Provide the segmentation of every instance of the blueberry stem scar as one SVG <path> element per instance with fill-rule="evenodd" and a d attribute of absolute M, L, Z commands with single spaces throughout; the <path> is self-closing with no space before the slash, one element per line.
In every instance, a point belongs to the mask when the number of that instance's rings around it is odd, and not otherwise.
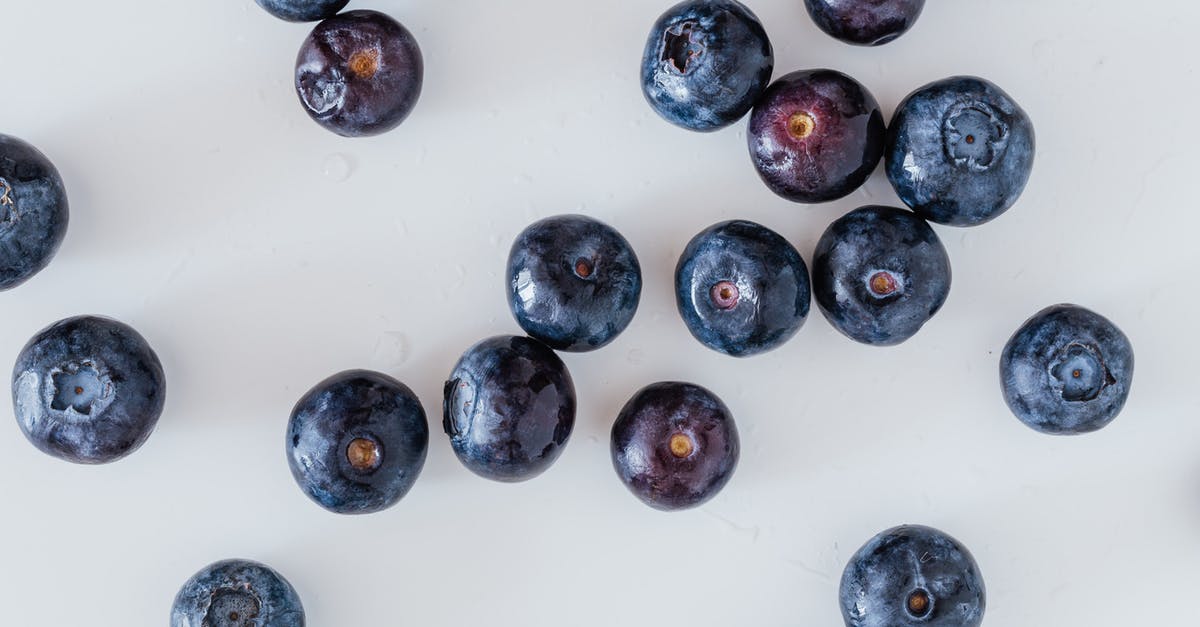
<path fill-rule="evenodd" d="M 363 79 L 370 79 L 375 75 L 379 68 L 379 51 L 375 49 L 358 50 L 351 55 L 348 61 L 348 65 L 351 72 L 357 77 Z"/>
<path fill-rule="evenodd" d="M 787 127 L 789 135 L 798 140 L 803 140 L 810 136 L 814 131 L 816 126 L 816 122 L 812 115 L 806 112 L 798 112 L 791 115 L 788 120 Z"/>
<path fill-rule="evenodd" d="M 681 433 L 677 433 L 672 435 L 669 441 L 669 445 L 672 455 L 677 458 L 682 459 L 690 456 L 694 450 L 694 443 L 690 437 Z"/>
<path fill-rule="evenodd" d="M 574 268 L 575 274 L 581 278 L 587 279 L 591 276 L 594 270 L 593 263 L 589 260 L 585 258 L 580 258 L 576 260 Z"/>
<path fill-rule="evenodd" d="M 698 55 L 699 51 L 693 50 L 692 36 L 694 24 L 689 21 L 679 25 L 678 32 L 667 31 L 664 35 L 664 42 L 662 60 L 667 61 L 680 73 L 686 73 L 691 59 Z"/>
<path fill-rule="evenodd" d="M 869 280 L 869 285 L 872 292 L 879 296 L 886 296 L 894 293 L 897 289 L 897 283 L 894 277 L 889 273 L 881 271 L 872 275 Z"/>
<path fill-rule="evenodd" d="M 371 470 L 377 467 L 381 457 L 378 445 L 370 439 L 364 438 L 356 438 L 349 443 L 347 450 L 347 456 L 348 460 L 353 467 L 359 470 Z"/>
<path fill-rule="evenodd" d="M 912 592 L 907 599 L 907 608 L 910 614 L 916 617 L 923 617 L 928 613 L 930 604 L 930 596 L 923 590 L 918 589 Z"/>
<path fill-rule="evenodd" d="M 714 285 L 711 290 L 711 297 L 715 305 L 721 309 L 732 309 L 738 302 L 740 295 L 738 287 L 733 283 L 729 281 L 721 281 Z"/>

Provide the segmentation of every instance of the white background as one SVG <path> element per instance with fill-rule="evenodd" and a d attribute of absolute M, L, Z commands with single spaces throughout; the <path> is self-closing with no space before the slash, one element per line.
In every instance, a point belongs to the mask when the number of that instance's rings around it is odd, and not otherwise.
<path fill-rule="evenodd" d="M 351 141 L 326 132 L 306 118 L 291 87 L 293 59 L 308 26 L 278 22 L 248 0 L 2 1 L 0 9 L 0 130 L 40 146 L 61 169 L 71 200 L 71 229 L 56 260 L 30 283 L 0 295 L 0 356 L 8 364 L 37 329 L 68 315 L 103 312 L 136 326 L 159 352 L 169 378 L 166 411 L 145 448 L 115 465 L 82 468 L 43 455 L 24 440 L 5 401 L 0 410 L 0 603 L 3 625 L 164 625 L 178 585 L 211 560 L 237 556 L 267 561 L 296 585 L 312 626 L 378 625 L 459 626 L 840 626 L 836 586 L 846 559 L 873 534 L 905 521 L 936 526 L 961 539 L 976 556 L 987 583 L 989 627 L 1195 625 L 1200 548 L 1200 427 L 1196 177 L 1197 28 L 1200 6 L 1191 1 L 932 0 L 913 31 L 883 49 L 850 48 L 817 31 L 798 0 L 751 1 L 776 46 L 776 74 L 825 65 L 863 80 L 889 115 L 904 94 L 927 82 L 963 72 L 988 77 L 1019 101 L 1035 121 L 1039 150 L 1031 183 L 1017 206 L 996 222 L 970 230 L 938 227 L 954 263 L 955 281 L 947 306 L 914 340 L 895 348 L 862 347 L 838 335 L 815 309 L 802 331 L 779 351 L 746 360 L 723 357 L 693 341 L 674 309 L 671 271 L 687 239 L 713 222 L 737 217 L 760 221 L 790 238 L 807 259 L 826 224 L 862 203 L 898 203 L 881 170 L 849 199 L 810 208 L 778 199 L 759 182 L 744 145 L 744 123 L 710 135 L 688 133 L 656 118 L 639 93 L 638 66 L 645 35 L 670 0 L 353 1 L 350 6 L 388 11 L 417 34 L 426 59 L 425 90 L 410 120 L 386 136 Z M 556 466 L 535 481 L 507 486 L 476 478 L 458 463 L 440 429 L 441 385 L 461 351 L 484 336 L 519 331 L 506 309 L 501 274 L 512 237 L 535 218 L 566 212 L 590 213 L 623 231 L 640 255 L 646 280 L 640 311 L 627 332 L 599 353 L 565 355 L 580 397 L 576 432 Z M 391 510 L 365 517 L 334 516 L 308 501 L 292 481 L 284 456 L 284 426 L 297 397 L 325 376 L 353 366 L 383 370 L 414 387 L 431 418 L 429 461 L 412 492 Z M 1139 361 L 1126 411 L 1104 431 L 1075 439 L 1038 435 L 1011 416 L 998 391 L 997 355 L 1012 331 L 1043 306 L 1066 301 L 1089 306 L 1116 321 L 1132 338 Z M 735 412 L 744 443 L 740 467 L 725 491 L 699 510 L 669 515 L 650 510 L 625 491 L 611 468 L 607 435 L 618 409 L 638 388 L 663 378 L 694 381 L 715 390 Z"/>

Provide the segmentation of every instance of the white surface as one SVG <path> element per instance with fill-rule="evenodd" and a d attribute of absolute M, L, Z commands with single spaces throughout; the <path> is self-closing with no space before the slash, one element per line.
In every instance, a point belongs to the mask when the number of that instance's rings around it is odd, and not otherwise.
<path fill-rule="evenodd" d="M 914 340 L 892 350 L 859 346 L 836 334 L 816 310 L 795 339 L 777 352 L 740 362 L 707 350 L 689 336 L 674 309 L 670 273 L 686 240 L 712 222 L 737 217 L 763 222 L 791 238 L 807 259 L 826 224 L 859 204 L 898 202 L 880 170 L 859 194 L 808 208 L 776 198 L 759 182 L 746 154 L 742 124 L 711 135 L 690 134 L 657 119 L 640 95 L 637 68 L 648 27 L 671 0 L 352 1 L 396 16 L 417 34 L 427 62 L 425 89 L 413 117 L 391 134 L 361 141 L 338 138 L 306 119 L 291 88 L 292 61 L 307 27 L 276 21 L 247 0 L 58 2 L 2 1 L 0 130 L 35 143 L 60 166 L 73 204 L 70 232 L 56 261 L 34 281 L 1 295 L 0 355 L 8 364 L 35 330 L 68 314 L 104 313 L 132 323 L 165 361 L 169 393 L 164 417 L 143 450 L 113 466 L 80 468 L 42 455 L 22 438 L 6 402 L 0 406 L 0 623 L 7 625 L 164 625 L 176 588 L 198 568 L 221 557 L 246 556 L 274 565 L 298 588 L 312 626 L 379 625 L 462 626 L 840 626 L 836 588 L 845 561 L 869 536 L 896 523 L 919 522 L 947 530 L 973 550 L 987 582 L 989 627 L 1197 625 L 1195 564 L 1200 552 L 1200 426 L 1196 388 L 1197 155 L 1193 139 L 1199 5 L 1190 1 L 932 0 L 913 32 L 880 50 L 847 47 L 816 31 L 799 0 L 752 1 L 777 49 L 776 74 L 821 65 L 847 71 L 872 89 L 888 114 L 910 89 L 951 74 L 978 73 L 1005 87 L 1033 116 L 1040 146 L 1033 177 L 1019 205 L 996 222 L 969 231 L 938 227 L 954 262 L 955 282 L 947 306 Z M 441 382 L 462 350 L 483 336 L 519 331 L 505 308 L 501 274 L 512 236 L 538 216 L 584 211 L 621 229 L 639 252 L 646 278 L 641 309 L 628 331 L 599 353 L 565 356 L 579 389 L 575 436 L 552 471 L 529 483 L 505 486 L 474 477 L 456 461 L 440 428 Z M 413 491 L 396 508 L 368 517 L 333 516 L 307 500 L 292 482 L 283 453 L 284 426 L 296 398 L 323 377 L 351 366 L 384 370 L 414 387 L 432 419 L 429 460 Z M 998 389 L 997 354 L 1012 331 L 1038 308 L 1065 300 L 1089 306 L 1114 319 L 1132 337 L 1138 360 L 1132 395 L 1124 414 L 1102 432 L 1074 439 L 1037 435 L 1008 413 Z M 619 407 L 640 386 L 661 379 L 695 380 L 722 395 L 739 421 L 744 447 L 740 468 L 722 495 L 700 510 L 670 515 L 650 510 L 625 491 L 610 466 L 607 433 Z"/>

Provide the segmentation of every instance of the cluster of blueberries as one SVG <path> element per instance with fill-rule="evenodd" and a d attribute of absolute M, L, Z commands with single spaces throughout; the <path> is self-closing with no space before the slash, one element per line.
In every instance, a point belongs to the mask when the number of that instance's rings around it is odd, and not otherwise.
<path fill-rule="evenodd" d="M 948 253 L 927 221 L 956 226 L 978 226 L 1013 206 L 1030 176 L 1034 151 L 1033 125 L 1018 105 L 998 87 L 980 78 L 954 77 L 922 87 L 902 101 L 888 126 L 874 97 L 858 81 L 833 70 L 795 71 L 772 82 L 772 46 L 755 14 L 735 0 L 688 0 L 667 10 L 650 31 L 642 67 L 643 90 L 651 106 L 671 123 L 700 132 L 723 128 L 750 113 L 748 140 L 752 161 L 771 190 L 796 202 L 815 203 L 843 197 L 862 185 L 881 159 L 900 198 L 910 209 L 864 206 L 833 222 L 817 243 L 811 275 L 802 255 L 782 236 L 759 224 L 737 219 L 711 226 L 689 241 L 674 272 L 678 311 L 693 336 L 710 349 L 746 358 L 781 346 L 805 324 L 812 297 L 831 324 L 854 341 L 887 347 L 908 340 L 940 309 L 949 292 L 951 273 Z M 505 271 L 511 313 L 528 336 L 495 336 L 473 345 L 458 360 L 443 389 L 443 427 L 459 460 L 474 473 L 501 482 L 525 481 L 542 473 L 559 457 L 574 427 L 576 403 L 572 377 L 555 351 L 589 352 L 609 344 L 634 318 L 642 290 L 641 267 L 628 241 L 613 228 L 587 216 L 563 215 L 537 221 L 518 234 Z M 165 378 L 161 363 L 145 339 L 126 324 L 100 316 L 78 316 L 54 323 L 36 334 L 19 353 L 12 377 L 14 411 L 22 432 L 39 450 L 74 463 L 109 463 L 130 454 L 150 437 L 165 404 Z M 312 500 L 332 512 L 363 515 L 397 503 L 411 488 L 424 466 L 429 436 L 427 417 L 417 396 L 401 382 L 378 372 L 353 369 L 321 381 L 296 403 L 287 426 L 286 453 L 295 481 Z M 307 112 L 324 127 L 346 136 L 370 135 L 392 129 L 409 114 L 421 90 L 421 54 L 409 31 L 374 10 L 339 13 L 349 0 L 257 0 L 266 10 L 288 21 L 320 21 L 300 50 L 295 85 Z M 1057 304 L 1027 320 L 1008 342 L 999 361 L 1003 397 L 1020 420 L 1043 433 L 1074 434 L 1097 430 L 1114 419 L 1125 403 L 1132 379 L 1133 353 L 1129 340 L 1111 321 L 1082 307 Z M 663 511 L 696 507 L 722 490 L 737 466 L 740 440 L 731 412 L 713 392 L 687 382 L 659 382 L 639 390 L 620 411 L 611 431 L 611 459 L 621 481 L 645 504 Z M 986 595 L 978 567 L 965 547 L 939 530 L 908 524 L 885 531 L 864 545 L 846 567 L 841 584 L 841 608 L 848 627 L 918 625 L 977 627 L 982 621 Z M 62 179 L 46 156 L 19 139 L 0 134 L 0 291 L 22 284 L 50 262 L 68 227 L 68 205 Z M 229 559 L 207 566 L 185 584 L 175 600 L 170 624 L 177 627 L 253 625 L 279 627 L 304 625 L 304 612 L 293 586 L 264 564 Z M 853 44 L 880 45 L 908 31 L 923 8 L 923 0 L 805 0 L 809 11 L 822 30 Z"/>

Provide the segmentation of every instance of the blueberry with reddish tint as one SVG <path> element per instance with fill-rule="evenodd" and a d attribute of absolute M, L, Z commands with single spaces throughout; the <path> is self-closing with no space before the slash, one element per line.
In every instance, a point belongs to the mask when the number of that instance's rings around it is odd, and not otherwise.
<path fill-rule="evenodd" d="M 302 46 L 296 62 L 295 85 L 304 108 L 313 119 L 330 131 L 349 138 L 376 135 L 394 129 L 410 114 L 419 97 L 423 79 L 423 59 L 415 38 L 403 25 L 383 13 L 370 10 L 354 10 L 324 20 L 315 27 Z"/>
<path fill-rule="evenodd" d="M 390 507 L 408 493 L 423 468 L 428 444 L 428 426 L 425 412 L 415 394 L 404 384 L 382 373 L 363 370 L 351 370 L 336 374 L 319 383 L 302 397 L 293 410 L 289 423 L 287 437 L 288 462 L 296 482 L 310 498 L 330 511 L 346 514 L 362 514 L 376 512 Z"/>
<path fill-rule="evenodd" d="M 1046 308 L 1025 322 L 1005 346 L 1000 363 L 1001 384 L 1005 400 L 1012 411 L 1027 426 L 1044 433 L 1066 435 L 1092 432 L 1109 424 L 1124 407 L 1131 387 L 1134 367 L 1134 353 L 1129 339 L 1114 323 L 1097 313 L 1075 305 L 1063 304 Z"/>
<path fill-rule="evenodd" d="M 804 323 L 809 311 L 811 294 L 807 266 L 798 251 L 779 234 L 759 224 L 742 220 L 734 220 L 713 225 L 693 238 L 686 247 L 676 267 L 675 286 L 678 309 L 692 335 L 709 348 L 733 356 L 744 357 L 772 350 L 792 338 Z"/>
<path fill-rule="evenodd" d="M 943 305 L 948 295 L 951 283 L 950 261 L 942 242 L 927 223 L 909 211 L 887 207 L 867 206 L 851 212 L 831 224 L 819 240 L 814 255 L 813 286 L 816 301 L 827 319 L 842 333 L 858 342 L 883 346 L 899 344 L 914 335 Z"/>
<path fill-rule="evenodd" d="M 865 87 L 847 75 L 831 70 L 809 70 L 790 73 L 771 84 L 756 105 L 750 119 L 747 137 L 751 158 L 762 180 L 777 194 L 792 201 L 804 203 L 819 203 L 844 197 L 860 187 L 867 179 L 882 157 L 886 133 L 883 116 L 875 98 Z"/>
<path fill-rule="evenodd" d="M 659 382 L 641 389 L 624 406 L 612 428 L 611 450 L 614 467 L 619 477 L 634 495 L 653 508 L 666 511 L 685 509 L 698 506 L 714 497 L 729 481 L 737 465 L 739 454 L 739 438 L 734 420 L 729 410 L 719 398 L 707 389 L 693 384 L 676 382 Z"/>
<path fill-rule="evenodd" d="M 924 8 L 925 0 L 805 0 L 808 12 L 818 27 L 831 36 L 846 43 L 867 46 L 878 46 L 896 39 L 911 28 Z"/>
<path fill-rule="evenodd" d="M 733 123 L 745 115 L 768 84 L 773 70 L 773 50 L 762 24 L 746 6 L 733 0 L 687 0 L 667 10 L 655 23 L 646 43 L 641 72 L 643 94 L 653 109 L 667 121 L 687 129 L 704 132 L 717 130 Z"/>
<path fill-rule="evenodd" d="M 59 321 L 40 331 L 22 349 L 14 368 L 12 386 L 15 416 L 22 431 L 32 444 L 47 454 L 75 463 L 96 464 L 112 462 L 131 453 L 144 443 L 156 426 L 165 402 L 165 379 L 161 363 L 145 339 L 131 327 L 118 321 L 98 316 L 79 316 Z"/>
<path fill-rule="evenodd" d="M 305 615 L 301 600 L 292 585 L 276 571 L 261 563 L 240 559 L 230 559 L 211 564 L 192 576 L 179 590 L 171 610 L 171 627 L 305 627 Z"/>
<path fill-rule="evenodd" d="M 613 228 L 597 220 L 582 215 L 562 215 L 541 220 L 527 227 L 516 239 L 510 251 L 507 266 L 507 298 L 514 317 L 525 332 L 555 349 L 578 352 L 594 350 L 609 343 L 628 326 L 637 310 L 641 292 L 642 280 L 639 262 L 628 241 Z"/>
<path fill-rule="evenodd" d="M 966 547 L 950 536 L 933 528 L 916 525 L 903 525 L 880 533 L 868 542 L 851 558 L 842 575 L 839 596 L 846 627 L 978 627 L 982 622 L 986 604 L 985 585 L 975 560 Z"/>
<path fill-rule="evenodd" d="M 58 172 L 46 156 L 31 145 L 17 138 L 0 134 L 0 291 L 7 290 L 22 284 L 47 266 L 56 253 L 65 236 L 69 219 L 68 203 L 63 183 Z"/>
<path fill-rule="evenodd" d="M 1035 134 L 1030 118 L 1011 97 L 994 84 L 976 77 L 953 77 L 926 85 L 908 96 L 897 108 L 889 128 L 886 155 L 886 173 L 902 201 L 927 220 L 954 226 L 973 226 L 992 220 L 1013 206 L 1023 191 L 1030 176 L 1035 154 Z"/>
<path fill-rule="evenodd" d="M 576 399 L 574 385 L 565 365 L 553 350 L 536 340 L 517 336 L 497 336 L 482 341 L 469 348 L 459 360 L 444 387 L 444 428 L 459 459 L 469 470 L 485 478 L 506 482 L 524 481 L 540 475 L 559 457 L 571 434 L 575 421 Z"/>
<path fill-rule="evenodd" d="M 332 17 L 347 5 L 350 0 L 256 0 L 260 7 L 276 17 L 291 22 L 308 22 L 320 20 Z"/>

